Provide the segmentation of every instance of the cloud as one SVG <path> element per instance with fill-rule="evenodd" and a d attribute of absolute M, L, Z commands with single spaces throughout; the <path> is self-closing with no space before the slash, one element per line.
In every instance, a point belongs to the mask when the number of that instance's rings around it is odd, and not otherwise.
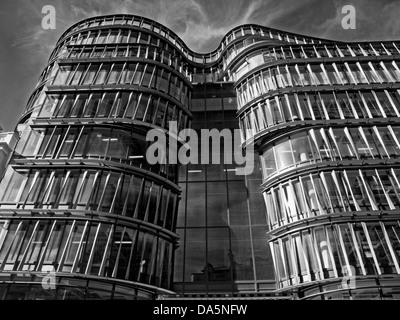
<path fill-rule="evenodd" d="M 215 49 L 228 31 L 242 24 L 256 24 L 307 35 L 336 40 L 350 41 L 399 39 L 400 21 L 397 16 L 400 11 L 400 1 L 396 0 L 265 0 L 114 0 L 0 0 L 0 76 L 0 94 L 2 101 L 0 107 L 1 121 L 5 130 L 10 130 L 23 109 L 39 75 L 62 33 L 70 26 L 83 19 L 93 16 L 120 13 L 144 16 L 162 23 L 180 36 L 190 49 L 199 52 L 209 52 Z M 342 13 L 341 8 L 348 3 L 356 7 L 357 30 L 344 30 L 341 26 Z M 41 12 L 42 6 L 50 4 L 56 8 L 57 30 L 45 30 L 40 26 L 43 16 Z"/>

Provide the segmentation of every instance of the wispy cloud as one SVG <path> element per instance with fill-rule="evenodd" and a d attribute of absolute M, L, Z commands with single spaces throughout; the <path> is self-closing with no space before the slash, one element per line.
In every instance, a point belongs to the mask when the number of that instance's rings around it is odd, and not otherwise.
<path fill-rule="evenodd" d="M 144 16 L 162 23 L 180 36 L 191 49 L 200 52 L 209 52 L 216 48 L 225 34 L 231 29 L 239 25 L 250 23 L 324 38 L 348 41 L 396 39 L 400 38 L 399 0 L 239 0 L 66 0 L 0 0 L 0 69 L 0 95 L 2 99 L 0 106 L 1 122 L 6 130 L 11 130 L 33 89 L 37 77 L 45 66 L 47 60 L 61 34 L 71 25 L 83 19 L 98 15 L 121 13 Z M 341 26 L 342 13 L 341 8 L 348 3 L 356 7 L 357 30 L 343 30 Z M 56 8 L 57 30 L 44 30 L 41 26 L 43 15 L 40 10 L 49 3 Z"/>

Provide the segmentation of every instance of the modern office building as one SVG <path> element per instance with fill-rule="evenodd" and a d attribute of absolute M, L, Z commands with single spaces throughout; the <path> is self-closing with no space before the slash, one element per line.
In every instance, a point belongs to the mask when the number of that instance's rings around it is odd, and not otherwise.
<path fill-rule="evenodd" d="M 0 127 L 0 180 L 3 176 L 9 160 L 18 140 L 18 133 L 16 132 L 2 132 Z"/>
<path fill-rule="evenodd" d="M 245 297 L 263 299 L 393 299 L 400 298 L 400 160 L 399 127 L 396 123 L 400 118 L 400 42 L 343 43 L 281 31 L 257 25 L 242 25 L 228 32 L 216 50 L 207 54 L 193 53 L 175 33 L 155 21 L 132 15 L 113 15 L 87 19 L 72 26 L 61 36 L 17 126 L 20 138 L 0 185 L 0 299 L 128 299 Z M 171 130 L 173 120 L 178 131 L 189 127 L 200 133 L 200 129 L 241 130 L 243 149 L 254 144 L 256 155 L 253 173 L 237 176 L 238 165 L 224 162 L 224 150 L 211 150 L 211 155 L 221 159 L 220 164 L 176 164 L 170 160 L 184 142 Z M 145 154 L 151 143 L 145 137 L 152 128 L 164 133 L 167 147 L 160 157 L 168 160 L 166 164 L 149 165 Z"/>

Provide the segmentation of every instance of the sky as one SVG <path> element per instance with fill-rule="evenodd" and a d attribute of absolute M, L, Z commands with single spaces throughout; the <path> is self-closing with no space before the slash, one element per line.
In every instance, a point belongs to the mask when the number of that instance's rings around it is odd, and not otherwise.
<path fill-rule="evenodd" d="M 168 27 L 180 36 L 191 49 L 198 52 L 210 52 L 218 46 L 223 36 L 230 30 L 239 25 L 250 23 L 302 34 L 335 40 L 350 41 L 381 40 L 400 40 L 400 21 L 398 17 L 400 10 L 400 0 L 394 0 L 223 0 L 54 0 L 0 0 L 0 126 L 6 131 L 13 131 L 37 82 L 38 77 L 45 67 L 49 57 L 59 37 L 68 27 L 81 20 L 96 15 L 126 13 L 144 16 L 157 21 Z M 343 18 L 342 7 L 349 4 L 356 8 L 356 30 L 343 29 L 341 23 Z M 53 5 L 56 11 L 56 30 L 42 29 L 42 20 L 45 16 L 41 9 L 46 5 Z"/>

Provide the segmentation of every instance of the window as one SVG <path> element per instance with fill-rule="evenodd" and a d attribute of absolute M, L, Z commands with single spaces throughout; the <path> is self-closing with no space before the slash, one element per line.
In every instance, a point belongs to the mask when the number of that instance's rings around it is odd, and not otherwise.
<path fill-rule="evenodd" d="M 291 148 L 289 139 L 286 140 L 281 142 L 275 146 L 275 153 L 277 157 L 277 164 L 278 170 L 281 170 L 290 166 L 294 164 L 294 161 Z"/>

